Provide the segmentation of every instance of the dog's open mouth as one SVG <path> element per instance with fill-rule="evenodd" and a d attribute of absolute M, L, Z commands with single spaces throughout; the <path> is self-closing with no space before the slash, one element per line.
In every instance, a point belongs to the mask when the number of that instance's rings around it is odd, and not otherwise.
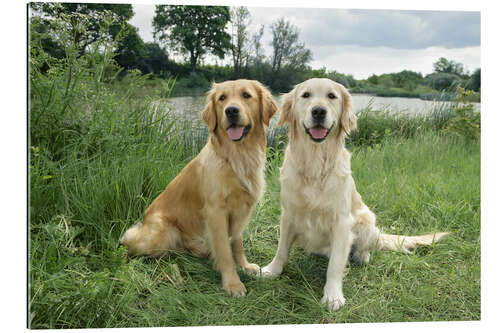
<path fill-rule="evenodd" d="M 320 125 L 317 125 L 313 127 L 309 128 L 308 128 L 304 125 L 303 125 L 306 132 L 311 138 L 312 140 L 316 142 L 320 142 L 324 140 L 328 135 L 331 129 L 331 126 L 330 128 L 326 128 Z"/>
<path fill-rule="evenodd" d="M 226 131 L 229 137 L 232 141 L 238 141 L 240 140 L 247 135 L 250 130 L 251 126 L 250 125 L 244 126 L 234 124 L 229 127 Z"/>

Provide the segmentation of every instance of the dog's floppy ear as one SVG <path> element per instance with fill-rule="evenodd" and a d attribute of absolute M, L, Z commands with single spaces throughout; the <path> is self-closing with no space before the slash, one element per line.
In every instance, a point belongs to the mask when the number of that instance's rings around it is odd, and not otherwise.
<path fill-rule="evenodd" d="M 282 95 L 281 99 L 282 103 L 281 108 L 281 113 L 277 123 L 278 126 L 284 125 L 282 124 L 286 123 L 291 123 L 292 119 L 291 110 L 293 105 L 293 101 L 295 88 L 293 90 L 283 95 Z"/>
<path fill-rule="evenodd" d="M 354 112 L 352 102 L 352 97 L 344 86 L 340 85 L 341 89 L 342 99 L 342 111 L 340 120 L 340 124 L 343 131 L 348 135 L 354 130 L 356 129 L 357 125 L 357 118 Z"/>
<path fill-rule="evenodd" d="M 277 111 L 278 107 L 273 98 L 269 89 L 259 82 L 260 81 L 253 81 L 254 86 L 258 92 L 260 99 L 260 109 L 262 120 L 266 126 L 269 126 L 269 122 L 272 117 Z"/>
<path fill-rule="evenodd" d="M 215 101 L 216 83 L 213 83 L 211 88 L 207 93 L 206 99 L 206 103 L 205 107 L 202 112 L 202 118 L 204 122 L 208 125 L 209 129 L 211 132 L 215 132 L 215 130 L 217 126 L 217 118 L 215 106 Z"/>

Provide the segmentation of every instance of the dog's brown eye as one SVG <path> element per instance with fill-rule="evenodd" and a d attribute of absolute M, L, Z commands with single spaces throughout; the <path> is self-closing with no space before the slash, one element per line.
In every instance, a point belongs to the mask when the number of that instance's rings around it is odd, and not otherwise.
<path fill-rule="evenodd" d="M 251 98 L 251 95 L 246 92 L 243 92 L 242 96 L 246 99 Z"/>
<path fill-rule="evenodd" d="M 308 92 L 304 92 L 302 95 L 303 98 L 307 98 L 310 97 L 310 93 Z"/>
<path fill-rule="evenodd" d="M 336 97 L 333 93 L 329 93 L 328 96 L 330 99 L 335 99 Z"/>
<path fill-rule="evenodd" d="M 221 95 L 219 98 L 219 101 L 224 101 L 226 97 L 225 95 Z"/>

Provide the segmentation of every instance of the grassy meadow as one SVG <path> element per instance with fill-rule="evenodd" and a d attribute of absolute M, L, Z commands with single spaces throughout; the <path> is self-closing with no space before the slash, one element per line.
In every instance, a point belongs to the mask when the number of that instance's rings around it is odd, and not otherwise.
<path fill-rule="evenodd" d="M 58 113 L 64 106 L 64 93 L 54 88 L 53 102 L 46 107 L 44 96 L 31 95 L 30 189 L 29 292 L 30 327 L 35 328 L 71 328 L 229 325 L 480 320 L 480 141 L 449 131 L 450 113 L 442 110 L 429 117 L 406 118 L 365 110 L 359 116 L 359 129 L 347 143 L 353 153 L 352 166 L 358 189 L 366 202 L 377 214 L 379 227 L 390 233 L 419 234 L 434 231 L 451 231 L 450 235 L 434 246 L 420 248 L 410 255 L 387 252 L 374 252 L 369 266 L 348 266 L 344 283 L 346 305 L 337 312 L 332 313 L 319 304 L 326 276 L 327 258 L 305 254 L 299 247 L 292 250 L 289 263 L 279 279 L 268 281 L 239 272 L 249 292 L 245 298 L 231 298 L 222 290 L 220 274 L 214 271 L 210 261 L 181 253 L 173 253 L 160 259 L 144 257 L 127 258 L 125 249 L 119 246 L 119 236 L 131 225 L 141 220 L 146 207 L 199 151 L 206 139 L 206 129 L 197 124 L 178 126 L 173 116 L 151 114 L 148 100 L 136 101 L 126 97 L 127 92 L 102 89 L 98 100 L 74 94 L 71 103 L 73 111 Z M 281 164 L 286 138 L 284 129 L 274 129 L 269 135 L 266 194 L 257 206 L 244 236 L 244 243 L 249 260 L 263 266 L 271 260 L 277 247 L 280 214 L 278 169 Z M 36 82 L 37 90 L 44 82 Z"/>

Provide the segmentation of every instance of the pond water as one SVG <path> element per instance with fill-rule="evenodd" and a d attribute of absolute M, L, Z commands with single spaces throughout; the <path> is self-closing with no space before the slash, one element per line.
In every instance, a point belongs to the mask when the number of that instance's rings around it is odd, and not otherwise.
<path fill-rule="evenodd" d="M 425 114 L 436 108 L 445 107 L 453 102 L 447 102 L 429 101 L 416 98 L 388 97 L 383 97 L 361 94 L 352 94 L 355 113 L 369 106 L 373 110 L 382 110 L 390 112 L 402 113 L 410 115 Z M 188 120 L 200 120 L 202 111 L 205 105 L 205 96 L 186 96 L 184 97 L 172 97 L 167 101 L 166 108 L 181 118 Z M 480 111 L 480 103 L 474 103 L 476 110 Z M 275 95 L 274 98 L 280 106 L 279 96 Z M 278 118 L 276 116 L 272 118 Z"/>

